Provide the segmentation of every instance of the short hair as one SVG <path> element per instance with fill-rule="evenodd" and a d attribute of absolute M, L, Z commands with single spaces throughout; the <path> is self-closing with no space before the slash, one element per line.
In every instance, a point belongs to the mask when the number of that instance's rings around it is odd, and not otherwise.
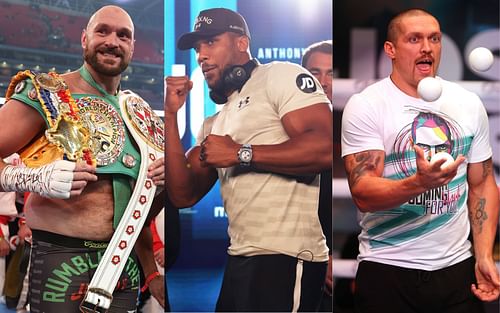
<path fill-rule="evenodd" d="M 432 14 L 427 11 L 423 9 L 417 8 L 413 8 L 401 12 L 391 19 L 388 25 L 387 32 L 387 36 L 386 40 L 390 42 L 395 43 L 398 34 L 400 29 L 399 28 L 399 23 L 400 25 L 402 19 L 406 17 L 421 16 L 427 15 L 435 18 Z"/>
<path fill-rule="evenodd" d="M 333 55 L 333 45 L 332 40 L 327 40 L 318 42 L 312 44 L 306 48 L 302 57 L 301 64 L 304 68 L 313 52 L 320 52 Z"/>

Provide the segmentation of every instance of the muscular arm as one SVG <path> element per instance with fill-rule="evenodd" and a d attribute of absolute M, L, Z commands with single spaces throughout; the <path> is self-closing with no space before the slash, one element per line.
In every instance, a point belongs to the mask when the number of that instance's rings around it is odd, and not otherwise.
<path fill-rule="evenodd" d="M 377 150 L 369 150 L 344 156 L 344 162 L 348 178 L 348 181 L 353 199 L 361 212 L 371 212 L 391 209 L 403 204 L 414 197 L 430 189 L 438 187 L 448 183 L 456 174 L 458 166 L 464 161 L 463 156 L 458 157 L 456 161 L 448 167 L 441 170 L 440 167 L 444 161 L 439 161 L 431 165 L 425 158 L 422 149 L 415 145 L 415 149 L 417 156 L 417 173 L 404 179 L 398 180 L 394 180 L 383 178 L 385 152 Z"/>
<path fill-rule="evenodd" d="M 200 163 L 200 147 L 196 146 L 192 148 L 185 154 L 180 139 L 177 128 L 177 115 L 165 114 L 165 121 L 167 132 L 166 140 L 167 146 L 165 157 L 166 175 L 166 189 L 172 202 L 176 207 L 181 208 L 192 206 L 202 198 L 210 189 L 216 181 L 217 175 L 215 168 L 209 167 L 202 167 Z"/>
<path fill-rule="evenodd" d="M 255 168 L 284 174 L 298 175 L 315 174 L 328 169 L 332 168 L 333 156 L 332 150 L 333 148 L 333 129 L 332 114 L 327 104 L 322 104 L 313 105 L 287 113 L 282 119 L 282 123 L 290 139 L 282 143 L 274 145 L 254 145 L 252 163 Z"/>
<path fill-rule="evenodd" d="M 185 154 L 178 131 L 177 112 L 186 100 L 187 94 L 192 87 L 192 84 L 185 75 L 184 77 L 169 77 L 166 79 L 165 102 L 165 127 L 166 131 L 165 140 L 166 144 L 165 151 L 165 176 L 167 193 L 173 205 L 178 208 L 182 208 L 191 206 L 201 199 L 210 189 L 216 181 L 217 177 L 217 173 L 215 169 L 210 167 L 202 167 L 200 163 L 200 147 L 194 147 Z"/>
<path fill-rule="evenodd" d="M 326 104 L 317 104 L 287 113 L 282 119 L 282 123 L 290 139 L 282 143 L 273 145 L 253 145 L 254 156 L 252 160 L 252 164 L 255 168 L 285 174 L 314 174 L 327 169 L 331 168 L 333 160 L 332 157 L 332 117 L 331 112 Z"/>
<path fill-rule="evenodd" d="M 483 162 L 469 164 L 468 169 L 468 182 L 469 186 L 468 201 L 469 218 L 472 230 L 474 251 L 476 260 L 475 271 L 477 283 L 471 286 L 472 292 L 480 299 L 484 301 L 492 301 L 499 298 L 500 292 L 500 277 L 492 257 L 494 241 L 499 217 L 499 196 L 492 169 L 492 161 L 491 158 Z"/>
<path fill-rule="evenodd" d="M 406 202 L 410 199 L 425 191 L 423 188 L 419 188 L 415 181 L 414 176 L 401 180 L 393 180 L 382 177 L 384 166 L 385 151 L 369 150 L 345 156 L 344 161 L 349 185 L 353 199 L 358 208 L 363 212 L 370 212 L 390 209 L 398 206 Z"/>
<path fill-rule="evenodd" d="M 473 163 L 468 165 L 468 180 L 469 186 L 468 203 L 469 215 L 474 241 L 474 247 L 476 258 L 492 257 L 492 251 L 498 222 L 499 210 L 499 198 L 498 191 L 492 169 L 492 159 L 479 163 Z"/>

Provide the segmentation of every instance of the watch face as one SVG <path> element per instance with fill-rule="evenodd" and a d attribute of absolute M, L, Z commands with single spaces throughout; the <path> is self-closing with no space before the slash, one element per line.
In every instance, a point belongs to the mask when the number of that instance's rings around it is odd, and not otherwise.
<path fill-rule="evenodd" d="M 251 159 L 251 155 L 250 151 L 246 150 L 243 150 L 241 154 L 241 160 L 245 162 L 249 162 Z"/>
<path fill-rule="evenodd" d="M 238 157 L 241 166 L 250 166 L 250 164 L 252 160 L 252 148 L 250 144 L 243 144 L 241 148 L 239 149 L 238 153 Z"/>

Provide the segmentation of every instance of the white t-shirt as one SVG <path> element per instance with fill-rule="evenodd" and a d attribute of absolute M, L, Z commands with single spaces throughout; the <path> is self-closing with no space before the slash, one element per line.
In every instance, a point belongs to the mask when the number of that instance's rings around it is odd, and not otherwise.
<path fill-rule="evenodd" d="M 266 254 L 285 254 L 311 261 L 326 261 L 328 257 L 328 250 L 318 217 L 319 175 L 311 182 L 302 182 L 293 177 L 235 166 L 230 168 L 217 168 L 222 196 L 229 223 L 228 232 L 230 239 L 229 254 L 247 256 Z M 279 144 L 289 139 L 281 120 L 289 112 L 315 104 L 329 102 L 320 85 L 310 74 L 301 67 L 291 63 L 273 62 L 268 64 L 257 66 L 240 92 L 235 92 L 229 97 L 227 102 L 217 114 L 205 120 L 197 139 L 198 145 L 207 134 L 228 135 L 237 143 L 257 145 L 264 144 Z"/>
<path fill-rule="evenodd" d="M 450 153 L 455 159 L 460 153 L 468 159 L 459 168 L 456 176 L 449 184 L 423 193 L 399 207 L 388 210 L 361 214 L 360 253 L 358 259 L 372 261 L 404 267 L 431 270 L 441 269 L 459 262 L 471 256 L 471 244 L 467 239 L 469 232 L 469 224 L 467 208 L 468 185 L 467 180 L 467 164 L 481 162 L 493 156 L 489 141 L 488 120 L 486 112 L 478 96 L 464 89 L 457 84 L 441 80 L 443 91 L 441 96 L 436 102 L 426 102 L 420 99 L 408 96 L 395 86 L 389 77 L 368 87 L 360 93 L 352 96 L 344 109 L 342 125 L 342 156 L 368 150 L 383 150 L 385 154 L 383 177 L 396 180 L 410 176 L 416 172 L 415 153 L 412 147 L 413 142 L 423 147 L 427 157 L 430 150 L 434 153 L 442 151 Z"/>

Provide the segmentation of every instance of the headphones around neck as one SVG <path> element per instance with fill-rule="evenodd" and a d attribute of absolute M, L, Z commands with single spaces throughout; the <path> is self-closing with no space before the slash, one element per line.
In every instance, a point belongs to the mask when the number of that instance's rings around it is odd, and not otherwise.
<path fill-rule="evenodd" d="M 211 99 L 218 104 L 223 104 L 227 102 L 227 98 L 226 93 L 232 90 L 241 90 L 241 89 L 250 77 L 252 72 L 256 67 L 259 63 L 257 59 L 251 59 L 246 63 L 242 65 L 237 65 L 231 66 L 225 69 L 222 75 L 223 86 L 221 90 L 211 90 L 209 94 Z"/>

